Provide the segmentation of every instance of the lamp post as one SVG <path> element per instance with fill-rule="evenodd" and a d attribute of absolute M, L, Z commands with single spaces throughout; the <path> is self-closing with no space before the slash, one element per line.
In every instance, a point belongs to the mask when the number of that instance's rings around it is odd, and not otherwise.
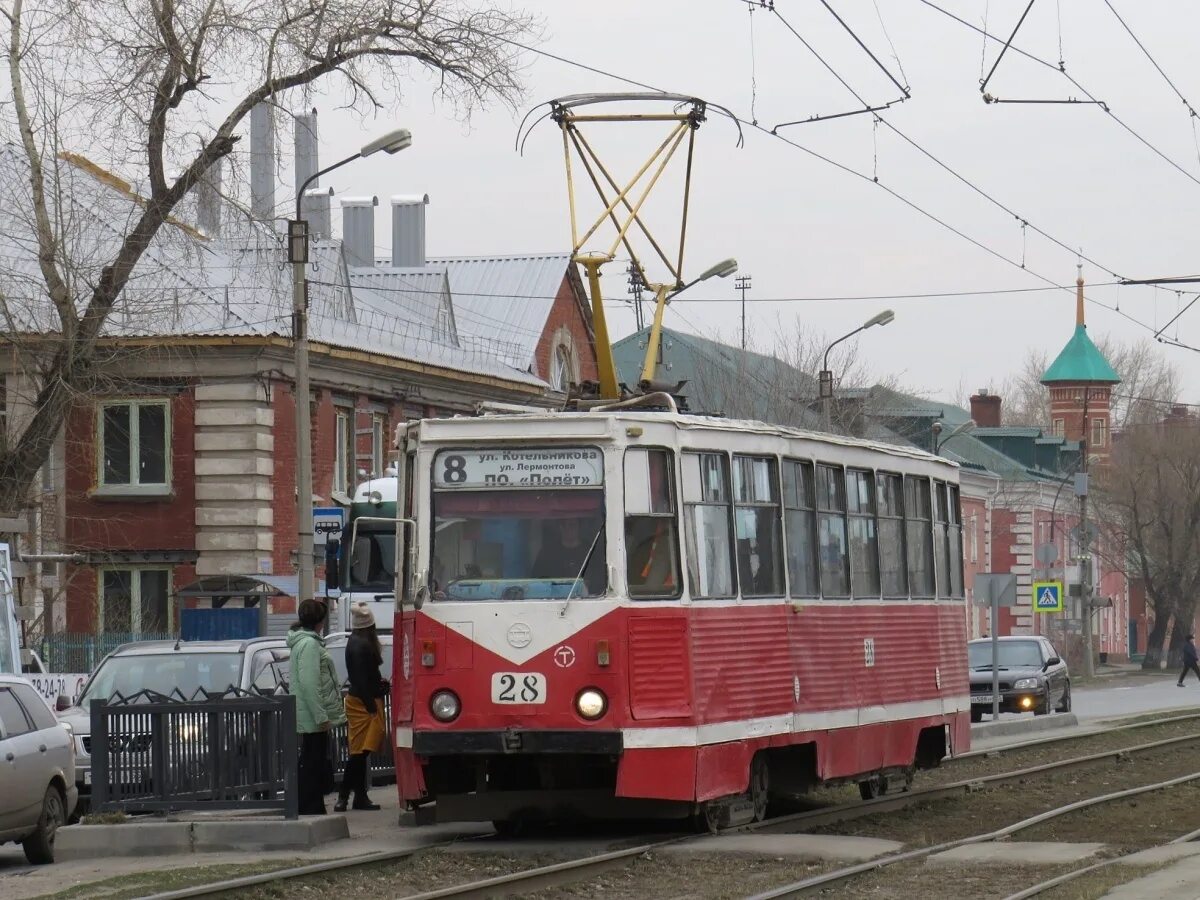
<path fill-rule="evenodd" d="M 889 309 L 878 313 L 859 327 L 837 339 L 828 346 L 824 353 L 823 367 L 819 374 L 819 395 L 823 411 L 824 427 L 826 431 L 832 431 L 831 422 L 831 407 L 833 396 L 833 380 L 832 373 L 828 367 L 828 358 L 831 350 L 840 343 L 871 327 L 889 324 L 895 317 L 894 312 Z"/>
<path fill-rule="evenodd" d="M 298 602 L 313 598 L 315 594 L 313 547 L 314 539 L 312 492 L 311 429 L 309 405 L 308 331 L 306 265 L 308 261 L 308 222 L 302 218 L 301 203 L 304 192 L 316 179 L 357 159 L 370 156 L 380 151 L 393 154 L 411 145 L 411 134 L 406 128 L 391 132 L 363 146 L 359 152 L 316 172 L 302 183 L 296 194 L 296 216 L 288 225 L 288 258 L 293 270 L 293 335 L 295 374 L 295 407 L 297 438 L 296 451 Z"/>
<path fill-rule="evenodd" d="M 663 315 L 668 302 L 684 291 L 699 283 L 714 277 L 725 278 L 735 273 L 738 268 L 737 260 L 729 257 L 706 270 L 695 279 L 672 290 L 672 286 L 665 284 L 647 285 L 655 291 L 655 313 L 640 379 L 643 382 L 652 381 L 661 335 Z"/>
<path fill-rule="evenodd" d="M 972 418 L 955 428 L 944 438 L 939 437 L 944 427 L 940 421 L 936 421 L 932 423 L 933 441 L 933 453 L 938 456 L 940 448 L 947 442 L 953 438 L 961 434 L 968 433 L 976 427 L 976 423 Z"/>

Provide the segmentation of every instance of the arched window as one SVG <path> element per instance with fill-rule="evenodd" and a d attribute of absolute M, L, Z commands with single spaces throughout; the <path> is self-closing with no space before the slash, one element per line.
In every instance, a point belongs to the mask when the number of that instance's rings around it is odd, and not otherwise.
<path fill-rule="evenodd" d="M 565 343 L 559 343 L 555 348 L 551 363 L 550 384 L 553 390 L 565 393 L 569 388 L 570 383 L 575 380 L 573 352 L 570 346 Z"/>

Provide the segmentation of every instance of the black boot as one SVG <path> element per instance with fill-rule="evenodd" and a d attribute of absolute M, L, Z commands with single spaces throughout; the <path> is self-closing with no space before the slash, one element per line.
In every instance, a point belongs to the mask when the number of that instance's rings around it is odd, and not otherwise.
<path fill-rule="evenodd" d="M 349 756 L 345 767 L 343 771 L 341 783 L 339 789 L 338 799 L 333 808 L 333 812 L 346 812 L 351 792 L 354 786 L 354 772 L 355 756 Z"/>
<path fill-rule="evenodd" d="M 371 802 L 368 796 L 367 789 L 369 770 L 368 760 L 369 756 L 368 751 L 355 755 L 357 766 L 355 771 L 356 779 L 354 786 L 354 792 L 355 796 L 352 808 L 356 810 L 372 811 L 381 809 L 380 805 Z"/>

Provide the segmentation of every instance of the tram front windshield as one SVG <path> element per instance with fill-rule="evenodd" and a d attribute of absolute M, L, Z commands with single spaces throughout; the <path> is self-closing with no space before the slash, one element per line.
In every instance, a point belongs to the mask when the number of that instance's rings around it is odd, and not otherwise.
<path fill-rule="evenodd" d="M 505 464 L 492 461 L 485 453 L 440 454 L 435 462 L 430 577 L 434 598 L 459 601 L 586 598 L 603 595 L 607 585 L 606 546 L 604 527 L 604 497 L 599 450 L 580 451 L 504 453 Z M 512 466 L 511 480 L 517 485 L 488 489 L 498 478 L 495 472 L 501 464 Z M 524 458 L 537 460 L 533 478 L 527 474 L 529 465 L 518 462 Z M 564 486 L 542 487 L 549 478 L 562 482 Z M 551 465 L 560 458 L 570 460 L 556 468 Z M 571 459 L 571 452 L 585 456 L 582 461 Z M 575 462 L 583 466 L 584 474 L 576 474 Z M 490 480 L 477 469 L 492 475 Z"/>

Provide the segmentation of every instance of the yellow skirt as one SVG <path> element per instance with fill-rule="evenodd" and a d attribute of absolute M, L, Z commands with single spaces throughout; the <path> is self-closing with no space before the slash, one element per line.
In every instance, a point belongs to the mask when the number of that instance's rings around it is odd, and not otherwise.
<path fill-rule="evenodd" d="M 348 731 L 349 753 L 353 755 L 364 752 L 380 752 L 387 731 L 384 719 L 383 703 L 381 698 L 377 699 L 375 704 L 376 710 L 374 714 L 369 713 L 359 698 L 347 695 L 345 699 L 345 707 L 348 723 Z"/>

